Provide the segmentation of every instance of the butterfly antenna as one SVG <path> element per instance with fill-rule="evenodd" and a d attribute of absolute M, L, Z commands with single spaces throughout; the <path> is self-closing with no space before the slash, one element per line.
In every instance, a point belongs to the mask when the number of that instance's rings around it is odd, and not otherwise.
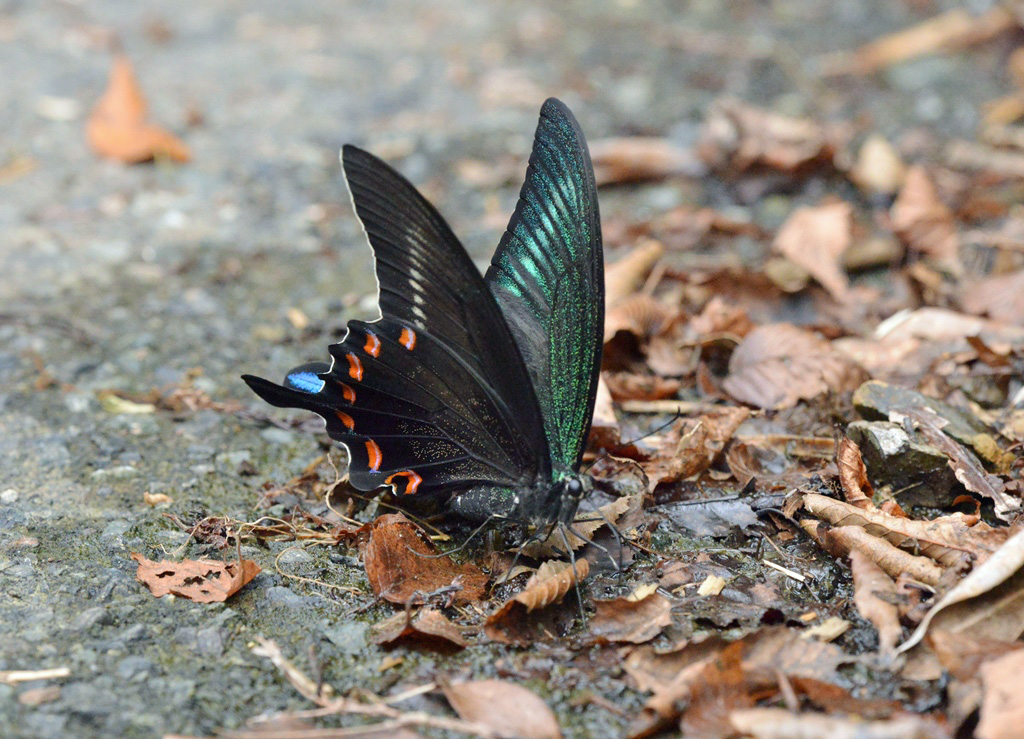
<path fill-rule="evenodd" d="M 676 421 L 683 417 L 682 410 L 677 409 L 675 413 L 670 419 L 650 430 L 646 433 L 629 441 L 619 443 L 618 446 L 622 447 L 629 446 L 652 436 L 658 433 L 671 425 Z M 586 467 L 583 471 L 587 472 L 601 460 L 611 456 L 607 450 L 603 449 Z"/>
<path fill-rule="evenodd" d="M 558 530 L 561 536 L 570 560 L 573 576 L 574 588 L 577 598 L 581 621 L 585 628 L 587 622 L 579 581 L 579 577 L 576 564 L 576 557 L 567 534 L 567 530 L 571 530 L 567 525 L 560 522 L 558 526 Z"/>

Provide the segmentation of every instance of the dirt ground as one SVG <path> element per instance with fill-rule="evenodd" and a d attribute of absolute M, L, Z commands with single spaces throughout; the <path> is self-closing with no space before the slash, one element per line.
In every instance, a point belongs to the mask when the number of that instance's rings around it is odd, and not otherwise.
<path fill-rule="evenodd" d="M 0 671 L 68 668 L 64 678 L 0 684 L 0 734 L 11 737 L 208 735 L 266 713 L 309 706 L 271 664 L 250 649 L 257 636 L 273 639 L 305 669 L 312 649 L 324 679 L 343 692 L 358 689 L 378 695 L 445 676 L 511 678 L 543 696 L 569 736 L 621 736 L 646 697 L 614 670 L 580 668 L 569 648 L 547 647 L 541 654 L 490 643 L 453 654 L 371 644 L 369 626 L 394 612 L 391 605 L 374 602 L 354 550 L 245 542 L 240 550 L 264 571 L 227 604 L 201 605 L 182 599 L 156 599 L 136 581 L 131 552 L 174 555 L 189 537 L 167 514 L 189 523 L 209 514 L 252 521 L 265 487 L 294 478 L 322 452 L 312 425 L 271 424 L 254 414 L 267 411 L 238 378 L 245 371 L 275 378 L 296 363 L 322 358 L 349 318 L 373 316 L 371 262 L 340 178 L 337 154 L 342 143 L 355 142 L 392 162 L 437 204 L 476 258 L 487 260 L 513 207 L 540 103 L 552 94 L 570 104 L 589 138 L 657 134 L 689 150 L 712 102 L 727 96 L 790 115 L 864 123 L 912 149 L 918 136 L 923 159 L 947 141 L 975 135 L 983 103 L 1006 93 L 1005 42 L 918 58 L 840 82 L 820 76 L 825 57 L 936 14 L 947 4 L 927 2 L 563 2 L 286 2 L 213 0 L 190 4 L 10 0 L 0 8 L 0 400 Z M 187 141 L 193 161 L 129 166 L 96 157 L 84 140 L 85 119 L 106 83 L 114 49 L 131 57 L 155 119 Z M 640 220 L 685 204 L 721 206 L 772 229 L 800 200 L 818 201 L 823 190 L 741 199 L 722 182 L 704 184 L 697 166 L 652 185 L 601 188 L 605 221 Z M 213 402 L 132 414 L 103 391 L 136 396 L 186 386 Z M 431 694 L 408 701 L 407 708 L 445 714 L 444 700 Z M 148 506 L 143 494 L 166 494 L 173 502 Z"/>

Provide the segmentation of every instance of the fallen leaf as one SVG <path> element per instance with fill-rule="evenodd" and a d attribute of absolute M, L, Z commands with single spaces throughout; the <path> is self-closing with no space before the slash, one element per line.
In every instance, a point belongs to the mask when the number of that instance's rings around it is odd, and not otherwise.
<path fill-rule="evenodd" d="M 528 616 L 531 612 L 540 610 L 559 601 L 586 577 L 590 569 L 590 563 L 584 559 L 578 559 L 573 563 L 550 561 L 544 562 L 527 582 L 523 590 L 502 604 L 486 621 L 485 634 L 493 641 L 526 646 L 535 639 Z"/>
<path fill-rule="evenodd" d="M 1024 652 L 1017 650 L 1006 655 L 990 660 L 981 666 L 981 678 L 984 697 L 981 704 L 980 719 L 974 735 L 979 739 L 1012 739 L 1020 736 L 1024 720 L 1024 697 L 1020 689 L 1020 679 L 1024 671 Z"/>
<path fill-rule="evenodd" d="M 490 727 L 500 736 L 520 737 L 524 739 L 556 739 L 562 736 L 556 717 L 544 701 L 530 690 L 509 681 L 491 679 L 442 685 L 445 696 L 460 718 L 465 721 Z"/>
<path fill-rule="evenodd" d="M 452 596 L 456 603 L 466 604 L 483 598 L 488 577 L 477 567 L 471 564 L 458 565 L 447 555 L 439 556 L 418 527 L 401 514 L 389 514 L 377 518 L 371 527 L 364 552 L 364 565 L 370 585 L 375 595 L 398 605 L 424 603 L 429 593 L 452 587 Z"/>
<path fill-rule="evenodd" d="M 905 181 L 890 211 L 890 215 L 894 231 L 910 249 L 926 255 L 951 268 L 959 269 L 959 239 L 953 213 L 940 199 L 933 183 L 923 167 L 914 165 L 907 172 Z"/>
<path fill-rule="evenodd" d="M 596 612 L 589 625 L 589 638 L 598 643 L 613 643 L 620 642 L 638 644 L 651 640 L 672 623 L 671 614 L 671 605 L 668 599 L 656 592 L 656 585 L 653 590 L 649 588 L 640 598 L 635 597 L 636 591 L 628 596 L 602 601 L 593 601 Z"/>
<path fill-rule="evenodd" d="M 906 652 L 922 640 L 931 626 L 946 631 L 969 631 L 971 635 L 1011 641 L 1017 639 L 1024 631 L 1024 529 L 1013 535 L 992 555 L 973 570 L 933 605 L 909 639 L 898 648 L 897 653 Z"/>
<path fill-rule="evenodd" d="M 797 208 L 781 227 L 773 243 L 774 250 L 805 270 L 827 290 L 836 301 L 845 302 L 849 299 L 849 281 L 840 264 L 841 257 L 852 242 L 852 208 L 848 202 L 832 202 L 818 206 Z"/>
<path fill-rule="evenodd" d="M 897 599 L 896 586 L 892 578 L 887 574 L 862 551 L 853 549 L 849 555 L 854 585 L 854 602 L 859 614 L 874 626 L 879 636 L 879 651 L 884 655 L 891 657 L 903 633 L 900 623 L 898 610 L 895 604 Z"/>
<path fill-rule="evenodd" d="M 717 168 L 729 168 L 741 172 L 755 166 L 763 166 L 788 172 L 819 161 L 830 161 L 848 134 L 838 127 L 826 128 L 811 119 L 791 117 L 730 99 L 719 99 L 712 104 L 702 130 L 697 150 L 698 156 L 711 166 Z"/>
<path fill-rule="evenodd" d="M 738 427 L 750 416 L 749 410 L 742 407 L 729 407 L 703 416 L 696 420 L 687 419 L 680 422 L 674 430 L 680 434 L 678 442 L 665 445 L 659 452 L 658 456 L 642 465 L 653 487 L 662 483 L 673 482 L 693 476 L 705 471 L 719 458 Z"/>
<path fill-rule="evenodd" d="M 131 558 L 138 562 L 136 578 L 150 589 L 155 597 L 171 594 L 202 603 L 223 602 L 239 590 L 261 572 L 259 565 L 252 561 L 243 559 L 237 562 L 226 562 L 206 559 L 175 562 L 164 560 L 158 562 L 150 560 L 138 553 L 132 553 Z"/>
<path fill-rule="evenodd" d="M 831 642 L 849 630 L 851 623 L 844 619 L 834 616 L 830 616 L 823 621 L 811 627 L 804 631 L 801 637 L 805 639 L 817 639 L 818 641 Z"/>
<path fill-rule="evenodd" d="M 967 312 L 978 315 L 984 315 L 993 319 L 1018 324 L 1024 324 L 1024 269 L 1013 273 L 986 278 L 966 287 L 961 296 L 961 304 Z"/>
<path fill-rule="evenodd" d="M 702 597 L 719 595 L 722 591 L 727 583 L 723 577 L 716 575 L 708 575 L 698 588 L 697 595 Z"/>
<path fill-rule="evenodd" d="M 701 167 L 693 152 L 683 148 L 665 138 L 635 136 L 601 139 L 590 142 L 589 149 L 597 185 L 629 183 L 663 179 L 678 174 L 691 175 L 699 171 Z"/>
<path fill-rule="evenodd" d="M 840 441 L 836 456 L 836 461 L 839 472 L 839 478 L 846 500 L 852 505 L 865 509 L 874 508 L 872 501 L 873 489 L 867 475 L 867 471 L 859 447 L 848 437 L 844 436 Z"/>
<path fill-rule="evenodd" d="M 867 378 L 863 369 L 833 348 L 829 342 L 810 332 L 788 323 L 760 325 L 747 335 L 733 353 L 729 362 L 729 374 L 722 383 L 724 390 L 738 400 L 764 409 L 780 409 L 793 406 L 801 399 L 809 400 L 829 391 L 839 393 L 855 389 Z"/>
<path fill-rule="evenodd" d="M 380 645 L 391 645 L 399 641 L 416 641 L 466 647 L 468 644 L 457 627 L 440 612 L 430 607 L 421 610 L 414 615 L 404 611 L 397 613 L 372 627 L 374 643 Z"/>
<path fill-rule="evenodd" d="M 931 717 L 906 714 L 867 722 L 857 715 L 847 717 L 817 713 L 794 713 L 784 708 L 747 708 L 732 711 L 729 717 L 732 728 L 740 735 L 754 739 L 790 739 L 794 737 L 828 737 L 832 739 L 859 739 L 865 737 L 876 737 L 880 739 L 948 739 L 949 733 L 943 723 Z"/>
<path fill-rule="evenodd" d="M 92 111 L 86 125 L 86 133 L 89 144 L 97 154 L 127 163 L 136 163 L 164 157 L 177 162 L 187 162 L 191 157 L 188 147 L 179 139 L 161 127 L 147 122 L 147 105 L 138 83 L 132 64 L 124 55 L 115 57 L 107 89 Z"/>
<path fill-rule="evenodd" d="M 890 576 L 896 577 L 904 573 L 925 584 L 935 586 L 941 578 L 943 570 L 929 559 L 907 553 L 894 546 L 884 539 L 873 536 L 858 526 L 850 526 L 828 527 L 816 521 L 807 520 L 801 522 L 801 527 L 830 553 L 838 557 L 848 556 L 852 550 L 860 550 Z"/>
<path fill-rule="evenodd" d="M 605 271 L 605 294 L 606 305 L 609 310 L 622 300 L 635 294 L 664 253 L 664 246 L 656 240 L 646 240 L 616 262 L 608 265 Z"/>
<path fill-rule="evenodd" d="M 536 559 L 546 557 L 564 556 L 567 539 L 569 548 L 575 551 L 585 546 L 597 531 L 605 525 L 615 526 L 616 521 L 632 507 L 641 504 L 639 500 L 624 496 L 607 503 L 596 510 L 578 510 L 570 531 L 555 530 L 543 541 L 533 541 L 521 548 L 521 554 Z"/>

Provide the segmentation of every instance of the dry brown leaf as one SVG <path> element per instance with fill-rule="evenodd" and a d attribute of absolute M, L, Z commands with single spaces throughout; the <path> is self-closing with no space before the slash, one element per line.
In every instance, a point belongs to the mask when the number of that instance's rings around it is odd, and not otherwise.
<path fill-rule="evenodd" d="M 986 472 L 972 451 L 958 443 L 941 430 L 949 423 L 930 409 L 920 408 L 900 409 L 899 414 L 914 421 L 917 430 L 927 442 L 941 451 L 949 457 L 949 465 L 958 481 L 967 489 L 993 500 L 995 514 L 1004 521 L 1012 521 L 1021 510 L 1024 503 L 1021 499 L 1008 493 L 1006 486 L 1001 479 Z"/>
<path fill-rule="evenodd" d="M 692 151 L 683 148 L 665 138 L 635 136 L 594 140 L 588 144 L 597 185 L 628 183 L 662 179 L 679 174 L 693 174 L 700 166 Z"/>
<path fill-rule="evenodd" d="M 655 586 L 638 598 L 634 596 L 636 592 L 628 596 L 602 601 L 594 601 L 596 612 L 589 625 L 589 638 L 599 643 L 623 642 L 637 644 L 651 640 L 672 623 L 671 614 L 671 605 L 668 599 L 656 592 Z"/>
<path fill-rule="evenodd" d="M 465 721 L 490 727 L 497 735 L 520 737 L 524 739 L 556 739 L 562 737 L 556 717 L 544 701 L 533 692 L 517 684 L 502 680 L 491 679 L 442 685 L 445 696 L 458 715 Z"/>
<path fill-rule="evenodd" d="M 115 57 L 107 89 L 92 111 L 86 125 L 86 133 L 89 144 L 97 154 L 127 163 L 137 163 L 159 158 L 164 158 L 179 162 L 187 162 L 191 157 L 188 147 L 179 139 L 166 130 L 147 121 L 147 104 L 140 88 L 131 62 L 123 54 Z"/>
<path fill-rule="evenodd" d="M 636 293 L 619 301 L 606 312 L 604 331 L 604 341 L 608 342 L 619 332 L 630 333 L 642 342 L 665 331 L 668 326 L 677 321 L 680 315 L 678 310 L 671 308 L 652 296 L 642 293 Z"/>
<path fill-rule="evenodd" d="M 841 257 L 852 242 L 852 207 L 846 202 L 832 202 L 818 206 L 797 208 L 781 227 L 773 243 L 774 250 L 802 268 L 813 277 L 839 302 L 846 302 L 849 298 L 849 281 L 841 266 Z"/>
<path fill-rule="evenodd" d="M 920 166 L 913 166 L 908 169 L 904 184 L 890 211 L 891 220 L 894 231 L 909 248 L 934 259 L 953 268 L 959 268 L 959 241 L 953 212 L 939 198 L 935 187 L 924 168 Z"/>
<path fill-rule="evenodd" d="M 243 559 L 237 562 L 226 562 L 214 560 L 186 560 L 179 562 L 163 560 L 159 562 L 149 560 L 137 552 L 130 555 L 138 564 L 136 578 L 150 589 L 154 596 L 159 597 L 170 594 L 202 603 L 223 602 L 239 590 L 261 572 L 260 566 L 253 561 Z"/>
<path fill-rule="evenodd" d="M 897 595 L 895 581 L 887 574 L 862 551 L 853 548 L 849 555 L 854 584 L 854 602 L 860 615 L 874 625 L 879 635 L 879 651 L 886 656 L 893 656 L 895 648 L 902 637 L 902 629 L 896 604 Z"/>
<path fill-rule="evenodd" d="M 984 315 L 996 320 L 1005 321 L 1019 325 L 1024 324 L 1024 269 L 1013 273 L 986 278 L 966 287 L 961 296 L 961 304 L 966 312 L 978 315 Z"/>
<path fill-rule="evenodd" d="M 673 482 L 704 472 L 719 458 L 738 427 L 750 416 L 749 410 L 742 407 L 729 407 L 703 416 L 695 421 L 689 419 L 681 421 L 676 428 L 681 435 L 677 443 L 669 443 L 656 458 L 642 465 L 649 478 L 652 488 L 662 482 Z"/>
<path fill-rule="evenodd" d="M 829 342 L 811 333 L 788 323 L 762 325 L 750 332 L 732 354 L 729 364 L 729 374 L 723 382 L 723 388 L 731 395 L 742 402 L 766 409 L 780 409 L 793 406 L 802 399 L 811 399 L 829 391 L 839 393 L 855 389 L 867 378 L 865 372 L 851 360 L 834 349 Z"/>
<path fill-rule="evenodd" d="M 716 168 L 730 168 L 741 172 L 755 166 L 763 166 L 789 172 L 819 161 L 830 161 L 847 134 L 840 129 L 827 129 L 811 119 L 790 117 L 730 99 L 719 99 L 712 104 L 703 127 L 697 153 L 709 165 Z"/>
<path fill-rule="evenodd" d="M 1024 674 L 1024 651 L 1016 650 L 1010 653 L 984 663 L 981 668 L 981 679 L 984 695 L 981 706 L 980 719 L 974 735 L 979 739 L 1014 739 L 1020 736 L 1024 721 L 1024 696 L 1020 688 L 1021 675 Z"/>
<path fill-rule="evenodd" d="M 928 716 L 904 714 L 889 718 L 867 721 L 858 716 L 827 715 L 819 713 L 795 713 L 784 708 L 747 708 L 732 711 L 729 716 L 731 727 L 740 735 L 754 739 L 791 739 L 795 737 L 828 737 L 832 739 L 858 739 L 864 737 L 876 737 L 880 739 L 948 739 L 949 733 L 943 723 Z"/>
<path fill-rule="evenodd" d="M 955 513 L 932 520 L 916 520 L 889 514 L 877 509 L 865 509 L 815 493 L 803 493 L 799 498 L 804 510 L 834 526 L 855 526 L 863 529 L 872 536 L 884 539 L 896 547 L 928 557 L 946 568 L 963 564 L 966 553 L 971 561 L 985 559 L 1004 542 L 1002 534 L 987 527 L 977 527 L 977 517 Z"/>
<path fill-rule="evenodd" d="M 439 642 L 464 648 L 468 645 L 460 630 L 440 612 L 429 607 L 421 610 L 414 615 L 404 611 L 395 614 L 391 617 L 373 626 L 373 643 L 380 645 L 385 644 L 389 645 L 401 640 L 410 640 L 432 642 Z"/>
<path fill-rule="evenodd" d="M 547 561 L 533 574 L 522 591 L 501 605 L 486 621 L 485 633 L 491 640 L 510 644 L 529 645 L 535 638 L 529 627 L 528 614 L 546 607 L 561 600 L 568 592 L 576 587 L 589 573 L 590 565 L 586 559 L 577 559 L 574 563 Z"/>
<path fill-rule="evenodd" d="M 439 556 L 418 527 L 401 514 L 390 514 L 377 518 L 371 527 L 364 552 L 364 564 L 369 582 L 374 594 L 391 602 L 405 605 L 425 602 L 429 593 L 450 587 L 457 588 L 452 594 L 455 602 L 465 604 L 483 598 L 488 577 L 479 568 L 471 564 L 458 565 L 448 556 Z"/>
<path fill-rule="evenodd" d="M 894 546 L 885 540 L 871 535 L 858 526 L 842 526 L 830 528 L 816 521 L 806 520 L 801 522 L 802 528 L 834 556 L 845 557 L 855 549 L 861 551 L 891 577 L 896 577 L 904 573 L 918 581 L 932 586 L 937 585 L 944 570 L 925 557 L 914 556 Z"/>
<path fill-rule="evenodd" d="M 976 16 L 963 9 L 956 9 L 938 15 L 902 30 L 883 36 L 853 52 L 842 52 L 827 59 L 824 65 L 826 75 L 870 74 L 897 63 L 925 55 L 978 43 L 990 39 L 1015 27 L 1016 22 L 1012 12 L 1001 6 L 995 6 L 987 12 Z"/>
<path fill-rule="evenodd" d="M 969 631 L 972 636 L 1014 641 L 1024 630 L 1024 529 L 1013 535 L 990 557 L 972 570 L 968 575 L 934 604 L 909 639 L 898 648 L 898 652 L 905 652 L 922 640 L 933 624 L 936 629 L 958 632 Z"/>
<path fill-rule="evenodd" d="M 867 471 L 859 448 L 856 443 L 848 437 L 843 437 L 840 441 L 836 456 L 836 461 L 839 472 L 839 479 L 847 502 L 859 508 L 866 509 L 875 508 L 872 502 L 873 488 L 867 476 Z"/>
<path fill-rule="evenodd" d="M 664 253 L 664 247 L 660 242 L 649 239 L 632 249 L 627 255 L 606 267 L 605 274 L 605 296 L 606 306 L 610 309 L 622 300 L 635 294 L 647 278 L 654 266 Z"/>

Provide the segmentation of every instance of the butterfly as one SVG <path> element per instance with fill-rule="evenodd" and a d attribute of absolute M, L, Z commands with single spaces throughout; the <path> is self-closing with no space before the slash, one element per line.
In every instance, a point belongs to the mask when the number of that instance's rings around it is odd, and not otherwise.
<path fill-rule="evenodd" d="M 352 202 L 373 251 L 381 317 L 374 321 L 350 320 L 344 340 L 329 347 L 332 362 L 305 364 L 288 372 L 283 386 L 248 374 L 242 379 L 270 405 L 311 410 L 325 419 L 328 435 L 348 448 L 350 484 L 363 492 L 390 485 L 398 499 L 443 495 L 452 511 L 471 521 L 507 520 L 540 529 L 569 525 L 593 483 L 580 467 L 591 423 L 600 366 L 604 315 L 604 286 L 602 240 L 594 174 L 583 132 L 568 107 L 553 97 L 542 105 L 527 171 L 517 205 L 484 277 L 441 215 L 402 175 L 368 152 L 347 144 L 340 155 Z"/>

